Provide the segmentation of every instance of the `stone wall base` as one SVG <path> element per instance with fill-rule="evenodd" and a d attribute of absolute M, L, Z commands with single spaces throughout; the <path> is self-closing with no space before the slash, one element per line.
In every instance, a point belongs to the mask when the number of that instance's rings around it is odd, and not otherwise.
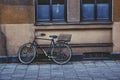
<path fill-rule="evenodd" d="M 96 56 L 98 57 L 94 56 L 97 55 L 94 53 L 93 54 L 93 56 L 88 58 L 89 57 L 86 58 L 86 54 L 88 54 L 88 56 L 91 54 L 92 54 L 92 53 L 84 53 L 83 54 L 82 56 L 79 52 L 79 54 L 73 54 L 71 60 L 72 61 L 76 61 L 89 60 L 120 60 L 120 54 L 104 53 L 106 55 L 102 57 Z M 7 56 L 0 56 L 0 63 L 20 63 L 18 59 L 17 55 L 11 55 Z M 39 54 L 35 59 L 33 63 L 36 62 L 52 62 L 54 61 L 50 60 L 45 56 L 43 55 L 45 54 Z M 99 54 L 100 54 L 100 53 L 99 52 Z M 106 56 L 107 56 L 107 57 L 106 58 Z M 94 55 L 94 54 L 95 54 L 95 55 Z"/>

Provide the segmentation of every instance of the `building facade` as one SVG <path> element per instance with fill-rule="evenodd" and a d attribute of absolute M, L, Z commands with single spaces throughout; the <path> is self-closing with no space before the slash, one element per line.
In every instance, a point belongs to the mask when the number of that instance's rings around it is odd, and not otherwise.
<path fill-rule="evenodd" d="M 70 43 L 72 47 L 73 51 L 73 54 L 82 54 L 86 52 L 109 52 L 115 54 L 119 54 L 120 52 L 120 4 L 120 0 L 0 0 L 0 30 L 1 34 L 0 37 L 4 36 L 6 40 L 1 40 L 3 39 L 2 37 L 0 41 L 0 45 L 3 45 L 5 46 L 0 46 L 1 50 L 5 50 L 7 51 L 0 52 L 0 55 L 8 55 L 6 56 L 12 55 L 16 55 L 18 50 L 21 45 L 25 43 L 33 40 L 34 35 L 34 31 L 39 31 L 40 33 L 44 33 L 47 35 L 44 37 L 49 38 L 49 34 L 54 34 L 58 35 L 61 33 L 67 33 L 72 34 L 72 39 Z M 40 41 L 40 44 L 47 44 L 47 42 Z M 4 42 L 1 41 L 6 41 Z"/>

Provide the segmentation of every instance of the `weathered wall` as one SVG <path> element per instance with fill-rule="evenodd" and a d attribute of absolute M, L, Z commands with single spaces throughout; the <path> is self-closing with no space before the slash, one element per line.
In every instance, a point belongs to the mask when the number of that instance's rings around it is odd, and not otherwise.
<path fill-rule="evenodd" d="M 2 24 L 4 25 L 0 25 L 2 26 L 2 30 L 3 32 L 6 36 L 7 41 L 6 46 L 7 44 L 7 49 L 8 55 L 11 54 L 16 54 L 18 50 L 19 47 L 23 44 L 27 42 L 32 41 L 33 37 L 33 31 L 34 33 L 33 29 L 34 31 L 33 25 L 29 24 Z"/>
<path fill-rule="evenodd" d="M 45 33 L 47 38 L 49 38 L 47 37 L 51 34 L 55 34 L 59 35 L 60 33 L 71 34 L 72 34 L 72 38 L 71 43 L 75 44 L 86 43 L 112 43 L 112 30 L 66 30 L 68 31 L 64 30 L 58 30 L 54 31 L 50 30 L 52 31 L 48 30 L 42 30 L 38 31 L 41 33 Z M 43 42 L 41 43 L 45 44 L 46 42 L 45 43 Z"/>
<path fill-rule="evenodd" d="M 31 36 L 34 36 L 31 34 L 33 34 L 33 30 L 34 18 L 35 15 L 33 14 L 35 13 L 33 4 L 33 0 L 0 0 L 0 26 L 2 29 L 2 31 L 5 35 L 6 39 L 6 43 L 8 55 L 11 54 L 16 54 L 18 50 L 18 49 L 20 46 L 21 45 L 24 43 L 30 41 L 28 40 L 32 40 Z M 32 24 L 32 25 L 30 24 L 31 22 Z M 22 25 L 19 25 L 20 24 Z"/>
<path fill-rule="evenodd" d="M 113 33 L 113 54 L 115 52 L 116 54 L 116 52 L 120 53 L 120 0 L 113 0 L 113 4 L 114 2 L 113 7 L 113 21 L 114 21 L 112 33 Z"/>
<path fill-rule="evenodd" d="M 14 24 L 19 23 L 33 23 L 34 21 L 34 15 L 35 17 L 34 12 L 35 12 L 34 9 L 34 0 L 0 0 L 0 23 L 12 23 L 12 24 L 16 23 Z M 80 21 L 80 0 L 67 0 L 67 16 L 68 22 L 76 22 Z M 113 21 L 118 22 L 120 21 L 120 9 L 119 5 L 120 7 L 119 3 L 120 5 L 120 0 L 113 0 Z"/>
<path fill-rule="evenodd" d="M 35 14 L 35 10 L 33 2 L 33 0 L 0 0 L 0 25 L 1 23 L 0 27 L 2 27 L 2 31 L 3 31 L 7 39 L 7 46 L 8 54 L 13 54 L 17 53 L 19 46 L 26 42 L 31 41 L 33 38 L 33 32 L 35 28 L 34 24 Z M 48 39 L 48 35 L 51 34 L 56 34 L 58 35 L 60 33 L 68 33 L 72 34 L 72 39 L 71 43 L 79 44 L 82 43 L 113 43 L 113 51 L 116 52 L 120 52 L 120 40 L 119 36 L 120 28 L 120 4 L 120 0 L 113 0 L 113 26 L 112 24 L 110 25 L 104 25 L 104 27 L 105 28 L 105 26 L 111 26 L 113 27 L 109 29 L 97 29 L 98 27 L 102 27 L 103 25 L 58 25 L 42 26 L 38 26 L 39 31 L 42 32 L 46 33 Z M 67 0 L 67 18 L 68 22 L 79 22 L 80 20 L 80 1 L 78 0 Z M 79 48 L 77 48 L 74 50 L 83 52 L 86 51 L 112 51 L 112 48 L 110 47 L 93 47 L 91 48 L 89 47 L 77 49 Z M 47 42 L 43 42 L 41 43 L 45 43 Z M 86 28 L 87 26 L 87 30 Z"/>
<path fill-rule="evenodd" d="M 44 33 L 46 34 L 45 38 L 49 38 L 47 37 L 51 34 L 55 34 L 59 35 L 61 33 L 65 33 L 72 34 L 72 38 L 71 43 L 73 44 L 88 43 L 112 43 L 112 30 L 110 29 L 105 30 L 103 29 L 99 29 L 91 30 L 93 29 L 88 30 L 90 29 L 86 30 L 63 30 L 59 29 L 61 30 L 57 29 L 59 30 L 39 30 L 40 33 Z M 18 49 L 21 45 L 25 43 L 33 40 L 33 36 L 34 28 L 35 28 L 33 24 L 2 24 L 4 25 L 0 25 L 2 26 L 2 30 L 5 34 L 7 39 L 7 48 L 8 54 L 16 54 L 18 50 Z M 102 48 L 96 48 L 96 50 L 95 49 L 94 47 L 94 51 L 100 51 L 103 48 L 101 47 Z M 40 44 L 45 44 L 49 42 L 40 41 Z M 86 51 L 86 48 L 81 48 L 80 51 L 83 52 L 84 52 L 85 49 Z M 106 47 L 106 51 L 110 51 L 111 48 L 107 49 Z M 90 49 L 91 49 L 92 52 L 93 48 L 89 48 L 88 48 L 90 52 Z M 75 27 L 75 25 L 72 26 Z M 78 49 L 77 51 L 79 51 Z"/>
<path fill-rule="evenodd" d="M 34 18 L 35 14 L 34 16 L 34 10 L 33 1 L 31 0 L 0 0 L 0 23 L 3 24 L 19 24 L 28 23 L 26 24 L 30 23 L 34 23 Z"/>
<path fill-rule="evenodd" d="M 114 22 L 113 33 L 113 44 L 114 42 L 113 48 L 113 52 L 120 52 L 120 22 Z"/>
<path fill-rule="evenodd" d="M 120 0 L 113 0 L 113 21 L 116 22 L 120 22 Z"/>
<path fill-rule="evenodd" d="M 79 22 L 80 20 L 80 0 L 67 0 L 67 21 L 70 22 Z"/>

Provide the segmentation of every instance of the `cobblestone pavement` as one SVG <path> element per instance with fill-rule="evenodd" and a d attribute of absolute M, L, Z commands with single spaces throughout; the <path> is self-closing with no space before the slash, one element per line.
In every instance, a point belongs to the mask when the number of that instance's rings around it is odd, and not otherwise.
<path fill-rule="evenodd" d="M 47 63 L 49 64 L 43 63 L 36 63 L 28 65 L 24 65 L 19 63 L 0 63 L 0 80 L 120 80 L 120 61 L 109 60 L 105 60 L 103 61 L 83 61 L 69 62 L 68 64 L 64 65 L 59 65 L 52 63 Z"/>

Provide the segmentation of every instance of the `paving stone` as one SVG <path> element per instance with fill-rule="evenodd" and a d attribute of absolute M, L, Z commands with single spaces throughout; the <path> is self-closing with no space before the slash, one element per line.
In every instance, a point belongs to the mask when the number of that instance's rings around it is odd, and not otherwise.
<path fill-rule="evenodd" d="M 24 78 L 13 77 L 9 80 L 24 80 Z"/>
<path fill-rule="evenodd" d="M 17 64 L 15 64 L 9 63 L 11 64 L 7 64 L 5 68 L 11 68 L 9 69 L 13 68 L 11 69 L 16 68 Z"/>
<path fill-rule="evenodd" d="M 64 74 L 64 77 L 67 78 L 76 78 L 77 76 L 78 75 L 74 73 L 70 73 L 68 74 Z"/>
<path fill-rule="evenodd" d="M 50 69 L 51 65 L 49 64 L 40 64 L 39 68 L 40 66 L 40 69 Z"/>
<path fill-rule="evenodd" d="M 63 65 L 63 69 L 65 70 L 69 70 L 73 69 L 73 65 L 71 64 L 65 64 L 67 65 Z"/>
<path fill-rule="evenodd" d="M 51 65 L 51 70 L 62 70 L 62 66 L 60 65 Z"/>
<path fill-rule="evenodd" d="M 76 62 L 74 63 L 73 61 L 73 67 L 75 68 L 79 68 L 77 69 L 81 68 L 79 69 L 84 68 L 85 68 L 84 64 L 81 62 Z"/>
<path fill-rule="evenodd" d="M 87 71 L 90 73 L 99 73 L 100 71 L 100 69 L 96 68 L 87 68 Z"/>
<path fill-rule="evenodd" d="M 28 68 L 28 70 L 38 70 L 39 68 L 39 66 L 37 65 L 29 65 Z"/>
<path fill-rule="evenodd" d="M 44 77 L 42 78 L 47 77 L 51 77 L 51 75 L 47 73 L 48 74 L 39 74 L 39 77 Z"/>
<path fill-rule="evenodd" d="M 106 78 L 93 78 L 93 80 L 109 80 Z"/>
<path fill-rule="evenodd" d="M 38 74 L 39 77 L 50 77 L 51 74 L 50 70 L 47 70 L 43 71 L 45 70 L 40 70 Z"/>
<path fill-rule="evenodd" d="M 89 77 L 90 76 L 93 78 L 104 78 L 106 76 L 101 73 L 89 73 Z"/>
<path fill-rule="evenodd" d="M 1 65 L 0 68 L 0 70 L 3 70 L 5 66 Z"/>
<path fill-rule="evenodd" d="M 24 65 L 18 64 L 16 67 L 16 69 L 27 69 L 28 67 L 28 65 Z"/>
<path fill-rule="evenodd" d="M 66 78 L 63 80 L 81 80 L 78 78 Z"/>
<path fill-rule="evenodd" d="M 26 70 L 15 70 L 13 74 L 25 74 L 26 72 Z"/>
<path fill-rule="evenodd" d="M 51 78 L 51 80 L 64 80 L 64 78 Z M 68 80 L 69 80 L 69 79 L 68 78 Z"/>
<path fill-rule="evenodd" d="M 104 73 L 104 76 L 107 77 L 116 77 L 118 76 L 111 73 Z"/>
<path fill-rule="evenodd" d="M 11 75 L 12 74 L 0 74 L 0 80 L 8 80 L 12 78 Z"/>
<path fill-rule="evenodd" d="M 33 80 L 38 78 L 38 76 L 34 75 L 28 75 L 24 77 L 27 79 L 33 79 Z"/>
<path fill-rule="evenodd" d="M 62 72 L 57 72 L 59 73 L 51 73 L 51 78 L 61 78 L 62 77 L 63 79 L 64 75 Z"/>
<path fill-rule="evenodd" d="M 90 77 L 79 77 L 80 80 L 94 80 Z"/>
<path fill-rule="evenodd" d="M 12 77 L 17 78 L 22 78 L 26 75 L 24 74 L 20 74 L 16 73 L 18 74 L 13 74 Z"/>
<path fill-rule="evenodd" d="M 96 61 L 95 64 L 97 67 L 106 67 L 106 64 L 102 61 Z"/>
<path fill-rule="evenodd" d="M 97 65 L 93 62 L 89 61 L 85 63 L 84 61 L 84 66 L 88 68 L 95 68 L 96 66 Z"/>
<path fill-rule="evenodd" d="M 11 75 L 14 71 L 14 69 L 3 69 L 2 73 L 11 73 Z"/>
<path fill-rule="evenodd" d="M 109 76 L 108 79 L 109 80 L 120 80 L 120 78 L 118 77 L 113 77 Z"/>
<path fill-rule="evenodd" d="M 82 77 L 88 77 L 89 75 L 89 73 L 87 72 L 82 71 L 78 71 L 76 72 L 77 76 Z"/>
<path fill-rule="evenodd" d="M 25 80 L 37 80 L 37 78 L 24 78 L 26 79 L 22 79 Z"/>
<path fill-rule="evenodd" d="M 38 80 L 52 80 L 51 77 L 38 77 Z"/>
<path fill-rule="evenodd" d="M 102 61 L 81 61 L 71 62 L 67 64 L 63 65 L 51 64 L 35 64 L 25 65 L 17 63 L 0 63 L 0 80 L 120 80 L 120 61 L 109 60 L 106 60 Z"/>

